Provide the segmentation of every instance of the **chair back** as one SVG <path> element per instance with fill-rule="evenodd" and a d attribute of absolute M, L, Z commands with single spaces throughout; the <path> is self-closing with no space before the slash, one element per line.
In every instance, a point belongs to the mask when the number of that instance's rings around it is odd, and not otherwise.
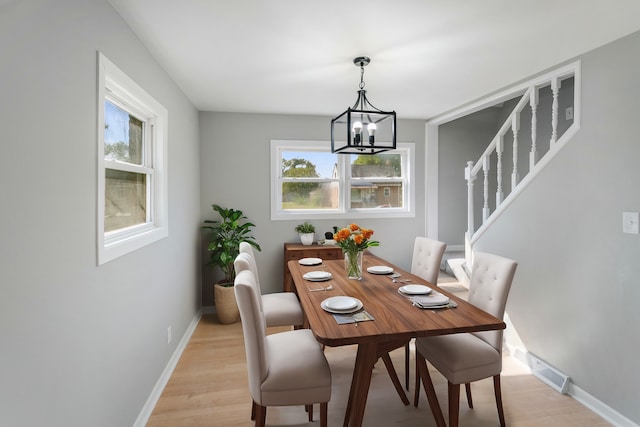
<path fill-rule="evenodd" d="M 431 284 L 436 285 L 440 268 L 442 257 L 446 247 L 446 243 L 425 237 L 419 236 L 415 238 L 411 267 L 411 273 L 419 276 Z"/>
<path fill-rule="evenodd" d="M 239 247 L 239 253 L 244 253 L 248 255 L 250 259 L 252 265 L 251 266 L 255 279 L 259 290 L 260 288 L 260 283 L 258 271 L 257 266 L 257 261 L 253 247 L 249 243 L 245 242 L 240 242 Z"/>
<path fill-rule="evenodd" d="M 249 253 L 255 260 L 255 253 L 252 246 L 247 242 L 244 241 L 239 243 L 239 252 L 242 253 Z"/>
<path fill-rule="evenodd" d="M 472 304 L 500 319 L 504 316 L 507 299 L 517 266 L 515 261 L 494 254 L 475 252 L 474 261 L 471 275 L 468 301 Z M 501 352 L 503 330 L 498 331 L 476 332 L 474 334 Z"/>
<path fill-rule="evenodd" d="M 260 302 L 261 298 L 256 291 L 255 279 L 250 270 L 242 270 L 236 276 L 234 284 L 234 290 L 240 314 L 242 324 L 246 354 L 249 390 L 254 402 L 261 402 L 261 385 L 268 374 L 268 348 L 266 344 L 266 330 L 265 321 Z"/>
<path fill-rule="evenodd" d="M 257 267 L 254 260 L 249 253 L 245 252 L 240 252 L 236 258 L 234 262 L 234 267 L 236 274 L 242 271 L 250 271 L 253 275 L 253 282 L 255 285 L 257 294 L 259 297 L 260 310 L 263 311 L 263 308 L 261 294 L 262 296 L 260 285 L 257 278 Z"/>

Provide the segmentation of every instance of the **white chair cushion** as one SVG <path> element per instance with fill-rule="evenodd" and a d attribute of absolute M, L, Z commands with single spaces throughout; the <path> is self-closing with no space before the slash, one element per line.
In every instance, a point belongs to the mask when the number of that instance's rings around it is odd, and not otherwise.
<path fill-rule="evenodd" d="M 255 401 L 260 405 L 265 406 L 301 405 L 316 402 L 329 402 L 331 394 L 331 374 L 329 365 L 320 346 L 309 329 L 301 329 L 274 334 L 266 336 L 266 342 L 269 356 L 268 367 L 268 373 L 261 386 L 261 397 Z"/>
<path fill-rule="evenodd" d="M 304 320 L 303 312 L 299 302 L 295 294 L 290 292 L 284 292 L 282 293 L 275 293 L 262 295 L 262 303 L 266 324 L 268 327 L 275 326 L 302 325 Z"/>
<path fill-rule="evenodd" d="M 486 342 L 472 334 L 454 334 L 448 335 L 420 338 L 416 340 L 416 351 L 420 352 L 448 381 L 454 384 L 463 384 L 500 374 L 502 366 L 502 358 L 500 352 Z"/>

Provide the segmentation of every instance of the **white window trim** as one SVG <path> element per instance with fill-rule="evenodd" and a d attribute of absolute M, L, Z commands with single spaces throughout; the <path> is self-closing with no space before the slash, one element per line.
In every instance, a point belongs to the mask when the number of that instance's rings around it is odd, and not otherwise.
<path fill-rule="evenodd" d="M 408 151 L 408 157 L 404 157 L 408 164 L 403 165 L 406 171 L 406 182 L 405 189 L 408 193 L 406 199 L 406 206 L 399 208 L 386 208 L 382 209 L 358 208 L 350 209 L 350 190 L 342 187 L 340 205 L 338 209 L 327 209 L 320 212 L 312 210 L 282 210 L 282 195 L 279 185 L 281 171 L 279 167 L 280 152 L 285 151 L 330 150 L 330 141 L 271 140 L 270 158 L 271 166 L 271 220 L 313 219 L 348 219 L 371 218 L 400 218 L 415 217 L 415 144 L 407 142 L 397 144 L 397 150 Z M 350 171 L 348 159 L 350 155 L 338 154 L 338 167 L 340 175 L 345 178 L 340 179 L 341 184 L 350 180 Z M 330 179 L 319 178 L 318 182 L 330 182 Z M 386 153 L 393 153 L 393 150 Z"/>
<path fill-rule="evenodd" d="M 100 265 L 157 241 L 168 236 L 167 158 L 167 139 L 168 111 L 100 52 L 98 52 L 98 85 L 97 156 L 97 263 Z M 104 103 L 106 98 L 120 100 L 126 103 L 127 109 L 135 113 L 153 125 L 153 146 L 151 151 L 153 170 L 153 179 L 151 183 L 148 217 L 149 222 L 106 233 L 104 231 L 105 195 L 105 167 L 108 162 L 104 158 L 104 124 L 105 120 Z M 126 164 L 121 164 L 119 168 L 126 168 Z"/>

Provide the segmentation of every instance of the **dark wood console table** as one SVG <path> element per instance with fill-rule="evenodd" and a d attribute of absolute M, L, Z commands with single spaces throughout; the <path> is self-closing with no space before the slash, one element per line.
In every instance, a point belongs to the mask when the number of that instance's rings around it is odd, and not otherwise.
<path fill-rule="evenodd" d="M 343 259 L 342 249 L 338 246 L 328 246 L 314 244 L 310 245 L 303 245 L 299 243 L 284 243 L 284 252 L 283 289 L 287 292 L 293 292 L 294 288 L 292 283 L 291 276 L 287 264 L 291 260 L 298 260 L 304 258 L 320 258 L 324 260 L 330 260 Z"/>

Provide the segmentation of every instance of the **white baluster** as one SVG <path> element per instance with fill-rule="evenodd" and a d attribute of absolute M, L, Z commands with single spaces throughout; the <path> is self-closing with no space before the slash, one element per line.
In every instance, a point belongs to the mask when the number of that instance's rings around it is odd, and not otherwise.
<path fill-rule="evenodd" d="M 551 88 L 553 97 L 552 106 L 552 133 L 550 143 L 550 147 L 553 147 L 557 140 L 558 111 L 558 96 L 561 85 L 559 78 L 555 77 L 551 82 Z"/>
<path fill-rule="evenodd" d="M 467 232 L 469 237 L 473 236 L 474 230 L 474 205 L 473 188 L 475 177 L 476 176 L 472 176 L 472 170 L 474 165 L 473 161 L 468 161 L 465 170 L 465 179 L 467 180 L 468 192 L 468 228 Z"/>
<path fill-rule="evenodd" d="M 504 196 L 502 185 L 502 160 L 503 148 L 504 144 L 502 135 L 499 135 L 498 139 L 496 143 L 497 165 L 497 180 L 496 203 L 496 209 L 502 203 Z"/>
<path fill-rule="evenodd" d="M 489 156 L 484 156 L 483 159 L 484 184 L 484 195 L 483 218 L 483 224 L 487 220 L 490 214 L 489 205 L 489 178 L 490 160 Z"/>
<path fill-rule="evenodd" d="M 520 117 L 519 113 L 513 114 L 512 121 L 513 143 L 513 169 L 511 179 L 511 191 L 515 190 L 518 180 L 518 169 L 517 165 L 518 157 L 518 135 L 520 124 Z"/>
<path fill-rule="evenodd" d="M 537 145 L 537 116 L 538 94 L 538 89 L 534 86 L 530 88 L 530 97 L 531 119 L 531 149 L 529 157 L 529 171 L 532 171 L 534 167 L 538 160 Z"/>

